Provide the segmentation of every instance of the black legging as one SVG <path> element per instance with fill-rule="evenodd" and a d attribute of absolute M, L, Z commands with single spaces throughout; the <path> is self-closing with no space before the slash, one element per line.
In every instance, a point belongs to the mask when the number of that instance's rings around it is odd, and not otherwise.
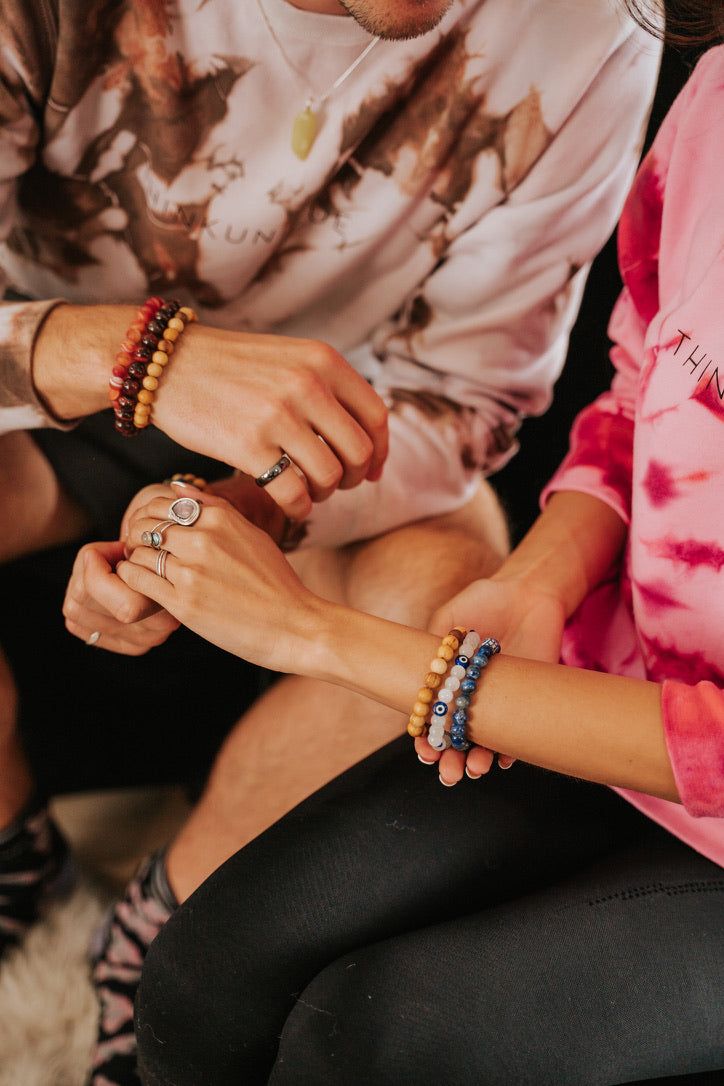
<path fill-rule="evenodd" d="M 488 1086 L 605 1086 L 724 1067 L 724 872 L 658 828 L 610 791 L 521 766 L 448 790 L 439 785 L 435 771 L 420 766 L 406 738 L 385 748 L 313 796 L 225 864 L 176 913 L 151 948 L 137 1002 L 137 1028 L 144 1086 L 327 1086 Z"/>

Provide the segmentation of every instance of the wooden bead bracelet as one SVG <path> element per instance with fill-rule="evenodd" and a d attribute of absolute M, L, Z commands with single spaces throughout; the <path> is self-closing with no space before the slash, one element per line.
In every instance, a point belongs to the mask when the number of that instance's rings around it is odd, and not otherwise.
<path fill-rule="evenodd" d="M 436 656 L 431 662 L 429 672 L 425 678 L 424 684 L 419 691 L 409 719 L 407 728 L 408 734 L 415 738 L 423 734 L 427 725 L 435 692 L 442 685 L 443 677 L 447 672 L 468 631 L 455 628 L 448 633 L 443 639 Z"/>
<path fill-rule="evenodd" d="M 196 320 L 194 311 L 174 300 L 167 302 L 157 296 L 151 296 L 140 308 L 128 329 L 116 358 L 109 382 L 109 396 L 114 409 L 116 430 L 123 436 L 132 437 L 150 424 L 152 412 L 152 406 L 161 376 L 175 348 L 176 342 L 188 324 Z"/>

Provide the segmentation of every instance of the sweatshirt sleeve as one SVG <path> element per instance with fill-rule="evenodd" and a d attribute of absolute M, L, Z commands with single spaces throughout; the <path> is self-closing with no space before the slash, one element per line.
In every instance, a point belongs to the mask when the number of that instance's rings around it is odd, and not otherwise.
<path fill-rule="evenodd" d="M 0 240 L 5 241 L 11 235 L 16 215 L 16 195 L 17 179 L 32 166 L 37 150 L 44 95 L 49 80 L 51 64 L 47 29 L 34 4 L 4 3 L 0 25 Z M 32 378 L 32 358 L 35 339 L 46 316 L 59 302 L 59 298 L 40 301 L 0 302 L 0 434 L 12 430 L 49 426 L 68 428 L 49 415 L 36 393 Z M 4 295 L 8 286 L 0 269 L 0 298 Z"/>
<path fill-rule="evenodd" d="M 379 329 L 367 349 L 371 362 L 352 359 L 372 381 L 391 409 L 391 454 L 381 482 L 338 493 L 312 513 L 306 537 L 307 544 L 334 545 L 388 531 L 405 523 L 457 509 L 470 497 L 482 475 L 497 472 L 518 449 L 516 434 L 525 415 L 545 412 L 566 356 L 570 329 L 577 313 L 590 263 L 613 229 L 635 170 L 658 67 L 658 51 L 642 41 L 642 32 L 633 31 L 616 45 L 549 141 L 542 134 L 543 119 L 527 100 L 525 116 L 512 114 L 502 134 L 505 198 L 493 209 L 474 215 L 475 185 L 453 219 L 467 218 L 467 224 L 445 248 L 437 265 L 389 326 Z M 478 169 L 488 169 L 491 157 L 481 153 Z M 540 140 L 537 157 L 530 150 Z"/>

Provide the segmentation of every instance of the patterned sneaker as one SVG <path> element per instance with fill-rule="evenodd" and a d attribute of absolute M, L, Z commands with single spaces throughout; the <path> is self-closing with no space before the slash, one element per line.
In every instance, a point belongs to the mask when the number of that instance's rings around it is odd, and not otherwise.
<path fill-rule="evenodd" d="M 90 1086 L 140 1086 L 136 1068 L 136 1047 L 134 1031 L 134 1002 L 144 960 L 151 943 L 177 907 L 177 903 L 166 879 L 163 854 L 158 854 L 144 862 L 137 874 L 128 886 L 124 897 L 111 911 L 100 933 L 99 947 L 94 956 L 93 981 L 98 995 L 100 1010 L 98 1038 L 93 1060 Z"/>
<path fill-rule="evenodd" d="M 52 898 L 70 891 L 73 881 L 73 870 L 68 845 L 45 807 L 36 807 L 19 817 L 17 821 L 0 835 L 0 957 L 12 946 L 20 942 L 27 929 L 38 919 L 44 905 Z"/>

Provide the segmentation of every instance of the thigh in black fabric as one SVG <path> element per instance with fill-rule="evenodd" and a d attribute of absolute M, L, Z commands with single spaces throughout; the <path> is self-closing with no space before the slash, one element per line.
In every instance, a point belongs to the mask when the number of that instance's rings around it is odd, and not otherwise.
<path fill-rule="evenodd" d="M 151 948 L 137 1002 L 140 1052 L 146 1083 L 191 1086 L 265 1082 L 276 1052 L 280 1031 L 296 999 L 315 974 L 346 951 L 395 934 L 457 916 L 516 895 L 611 849 L 621 838 L 634 833 L 643 818 L 608 791 L 519 766 L 511 774 L 495 773 L 487 780 L 443 790 L 435 774 L 419 765 L 407 739 L 391 744 L 316 794 L 224 865 L 177 912 Z"/>
<path fill-rule="evenodd" d="M 608 1086 L 724 1067 L 724 871 L 653 828 L 635 847 L 604 859 L 554 886 L 468 917 L 388 940 L 344 956 L 322 972 L 301 994 L 284 1027 L 270 1086 L 440 1086 Z"/>

